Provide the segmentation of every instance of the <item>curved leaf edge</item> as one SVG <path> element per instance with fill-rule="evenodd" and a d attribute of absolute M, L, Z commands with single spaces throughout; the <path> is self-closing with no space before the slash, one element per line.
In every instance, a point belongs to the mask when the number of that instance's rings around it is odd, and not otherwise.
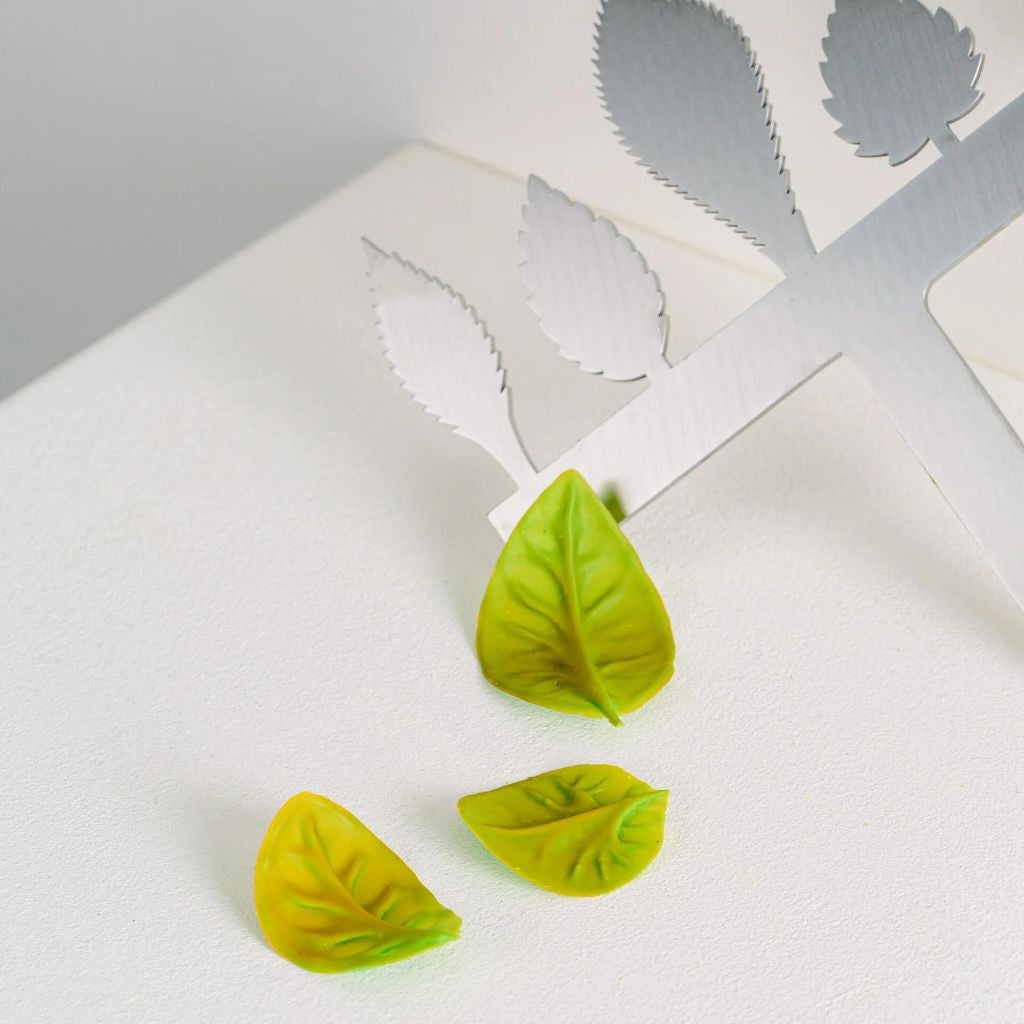
<path fill-rule="evenodd" d="M 261 934 L 272 950 L 283 959 L 309 972 L 319 974 L 334 974 L 364 971 L 402 961 L 444 945 L 460 937 L 462 920 L 454 911 L 442 906 L 448 917 L 448 928 L 439 927 L 419 929 L 413 927 L 390 925 L 363 909 L 359 908 L 382 934 L 391 934 L 410 941 L 396 943 L 393 949 L 384 954 L 376 954 L 372 960 L 359 961 L 344 965 L 327 964 L 320 960 L 310 960 L 297 955 L 278 939 L 272 924 L 272 914 L 261 891 L 261 874 L 266 868 L 269 853 L 275 848 L 279 832 L 297 806 L 312 801 L 324 802 L 330 808 L 356 820 L 394 858 L 404 864 L 404 860 L 389 846 L 350 812 L 325 796 L 309 791 L 301 791 L 290 798 L 280 807 L 269 824 L 259 847 L 253 873 L 253 890 L 255 911 Z"/>

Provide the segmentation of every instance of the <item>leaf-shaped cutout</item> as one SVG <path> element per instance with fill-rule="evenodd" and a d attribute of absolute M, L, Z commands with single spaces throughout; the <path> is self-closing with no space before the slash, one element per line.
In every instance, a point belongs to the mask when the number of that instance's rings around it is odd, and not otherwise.
<path fill-rule="evenodd" d="M 607 765 L 579 765 L 556 770 L 490 791 L 463 797 L 458 803 L 459 814 L 485 847 L 501 862 L 532 883 L 556 893 L 575 896 L 593 896 L 609 892 L 631 881 L 651 863 L 662 845 L 668 791 L 654 789 L 618 767 Z"/>
<path fill-rule="evenodd" d="M 324 797 L 304 791 L 286 802 L 272 821 L 258 853 L 254 885 L 255 908 L 268 944 L 281 956 L 310 971 L 329 973 L 368 968 L 394 962 L 437 947 L 458 937 L 461 919 L 445 907 L 425 888 L 410 868 L 351 813 Z"/>
<path fill-rule="evenodd" d="M 760 247 L 783 271 L 814 251 L 802 217 L 797 211 L 768 102 L 763 76 L 748 42 L 734 22 L 714 7 L 699 0 L 602 0 L 597 29 L 597 68 L 602 100 L 627 150 L 657 178 L 703 207 Z"/>
<path fill-rule="evenodd" d="M 657 279 L 631 241 L 604 217 L 599 217 L 534 175 L 528 181 L 529 204 L 523 210 L 527 228 L 520 237 L 525 259 L 522 270 L 532 307 L 547 335 L 555 342 L 563 356 L 579 364 L 585 372 L 602 374 L 610 380 L 627 381 L 664 372 L 669 367 L 664 358 L 668 322 L 663 315 L 664 299 Z"/>
<path fill-rule="evenodd" d="M 858 156 L 887 156 L 893 166 L 910 159 L 931 139 L 942 144 L 948 137 L 948 125 L 968 113 L 982 96 L 975 88 L 983 58 L 974 52 L 974 38 L 968 29 L 959 30 L 952 16 L 941 7 L 933 16 L 919 0 L 837 0 L 823 45 L 827 60 L 820 67 L 832 97 L 824 102 L 827 110 L 841 125 L 836 134 L 858 147 Z"/>
<path fill-rule="evenodd" d="M 476 442 L 496 459 L 519 484 L 534 477 L 534 468 L 526 455 L 514 427 L 505 375 L 491 337 L 470 306 L 451 288 L 395 254 L 389 255 L 364 239 L 378 329 L 393 370 L 416 401 L 459 435 Z"/>
<path fill-rule="evenodd" d="M 675 649 L 670 622 L 660 597 L 636 553 L 601 500 L 577 472 L 570 470 L 558 477 L 529 508 L 508 538 L 487 588 L 479 611 L 476 646 L 483 673 L 495 687 L 532 703 L 563 712 L 604 718 L 620 726 L 620 715 L 633 710 L 651 698 L 672 677 Z"/>

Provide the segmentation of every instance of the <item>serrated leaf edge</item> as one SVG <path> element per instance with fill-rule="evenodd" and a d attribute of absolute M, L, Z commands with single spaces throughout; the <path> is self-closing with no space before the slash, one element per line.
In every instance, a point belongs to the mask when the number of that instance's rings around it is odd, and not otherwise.
<path fill-rule="evenodd" d="M 984 98 L 984 93 L 976 88 L 984 66 L 985 58 L 984 54 L 976 52 L 976 39 L 973 32 L 968 26 L 960 27 L 955 17 L 945 7 L 938 7 L 933 14 L 921 0 L 897 0 L 921 10 L 934 20 L 945 22 L 947 31 L 961 40 L 966 60 L 974 62 L 973 76 L 967 88 L 974 93 L 973 99 L 963 111 L 947 119 L 944 123 L 946 128 L 971 113 Z M 855 156 L 867 158 L 887 157 L 891 166 L 898 166 L 917 156 L 930 142 L 941 148 L 942 140 L 929 134 L 925 136 L 917 147 L 911 151 L 891 153 L 885 148 L 870 148 L 863 141 L 856 130 L 846 125 L 842 116 L 834 110 L 842 101 L 831 92 L 822 102 L 827 112 L 839 125 L 833 133 L 846 143 L 856 146 Z M 827 69 L 834 47 L 835 27 L 838 23 L 838 8 L 827 16 L 826 33 L 822 40 L 822 47 L 827 59 L 819 62 L 819 69 L 827 87 L 831 90 Z"/>
<path fill-rule="evenodd" d="M 657 319 L 661 332 L 661 344 L 657 353 L 638 353 L 639 357 L 647 356 L 646 363 L 648 368 L 630 377 L 606 377 L 617 382 L 628 382 L 644 378 L 653 379 L 672 368 L 666 357 L 669 334 L 669 319 L 666 313 L 666 297 L 657 274 L 650 266 L 645 256 L 631 239 L 620 231 L 615 223 L 605 216 L 596 214 L 590 207 L 569 197 L 567 193 L 550 185 L 538 175 L 530 174 L 527 184 L 529 201 L 523 205 L 521 212 L 524 223 L 533 198 L 533 189 L 540 187 L 574 210 L 583 212 L 594 227 L 606 233 L 612 246 L 623 245 L 636 261 L 641 276 L 651 284 L 658 297 Z M 606 371 L 594 365 L 587 365 L 586 358 L 577 358 L 569 354 L 547 324 L 537 297 L 532 290 L 531 283 L 533 261 L 529 258 L 528 239 L 531 232 L 528 225 L 518 233 L 520 248 L 525 256 L 519 267 L 527 292 L 527 304 L 536 317 L 543 331 L 555 344 L 560 354 L 588 374 L 606 376 Z"/>
<path fill-rule="evenodd" d="M 502 363 L 501 353 L 479 312 L 464 296 L 450 285 L 393 250 L 389 253 L 364 236 L 362 240 L 367 259 L 366 274 L 369 286 L 375 331 L 389 366 L 405 392 L 430 415 L 457 435 L 475 443 L 498 461 L 515 482 L 520 484 L 536 474 L 536 469 L 518 434 L 513 413 L 511 391 L 507 382 L 507 372 Z M 381 317 L 379 294 L 382 287 L 373 272 L 382 260 L 394 261 L 425 283 L 434 287 L 467 315 L 479 332 L 481 342 L 487 345 L 487 354 L 493 357 L 493 370 L 497 386 L 496 394 L 503 404 L 508 433 L 503 451 L 497 451 L 471 434 L 460 424 L 422 399 L 414 386 L 399 369 Z"/>
<path fill-rule="evenodd" d="M 759 249 L 775 250 L 770 242 L 745 229 L 742 225 L 669 178 L 652 166 L 626 141 L 623 130 L 619 128 L 609 108 L 600 75 L 599 50 L 599 39 L 607 0 L 601 0 L 593 34 L 592 61 L 599 99 L 606 118 L 612 126 L 614 135 L 633 160 L 657 181 L 683 197 Z M 773 150 L 773 158 L 782 184 L 784 196 L 788 196 L 791 215 L 801 217 L 791 179 L 791 174 L 781 150 L 781 140 L 769 98 L 764 71 L 758 60 L 749 40 L 735 20 L 716 5 L 706 0 L 665 0 L 665 2 L 685 2 L 704 9 L 720 20 L 735 33 L 743 45 L 750 62 L 750 67 Z M 809 244 L 808 251 L 813 251 Z"/>

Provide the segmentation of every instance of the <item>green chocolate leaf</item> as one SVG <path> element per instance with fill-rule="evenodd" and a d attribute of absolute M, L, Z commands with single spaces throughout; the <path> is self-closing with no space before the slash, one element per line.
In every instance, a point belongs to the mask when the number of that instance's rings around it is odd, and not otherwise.
<path fill-rule="evenodd" d="M 459 937 L 461 918 L 441 905 L 403 861 L 348 811 L 322 796 L 302 792 L 284 804 L 269 827 L 258 854 L 254 888 L 256 912 L 267 942 L 284 958 L 311 971 L 331 973 L 379 966 L 413 956 Z"/>
<path fill-rule="evenodd" d="M 620 714 L 630 712 L 650 699 L 672 676 L 675 650 L 670 622 L 659 595 L 631 545 L 597 495 L 576 471 L 568 471 L 557 478 L 526 512 L 510 536 L 500 556 L 479 610 L 476 644 L 483 675 L 497 688 L 530 702 L 561 712 L 605 718 L 620 726 Z"/>
<path fill-rule="evenodd" d="M 606 893 L 634 879 L 656 857 L 662 842 L 668 790 L 656 790 L 619 768 L 611 765 L 578 765 L 553 771 L 487 792 L 462 797 L 458 805 L 460 816 L 488 850 L 505 865 L 538 886 L 563 895 L 592 896 Z"/>

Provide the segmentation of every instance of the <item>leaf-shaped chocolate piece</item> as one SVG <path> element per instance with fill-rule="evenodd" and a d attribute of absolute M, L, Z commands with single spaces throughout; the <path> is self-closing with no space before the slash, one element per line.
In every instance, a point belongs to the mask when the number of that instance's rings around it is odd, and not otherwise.
<path fill-rule="evenodd" d="M 269 827 L 258 854 L 254 886 L 256 912 L 267 942 L 284 958 L 311 971 L 330 973 L 380 966 L 421 953 L 459 937 L 461 918 L 441 905 L 403 861 L 348 811 L 319 794 L 299 793 L 284 804 Z"/>
<path fill-rule="evenodd" d="M 768 103 L 763 75 L 747 40 L 732 19 L 702 0 L 603 0 L 598 16 L 596 64 L 603 102 L 627 150 L 658 179 L 696 202 L 760 247 L 784 271 L 814 251 L 802 217 L 797 211 Z"/>
<path fill-rule="evenodd" d="M 614 725 L 621 725 L 620 715 L 641 706 L 672 677 L 675 648 L 670 622 L 660 597 L 636 553 L 601 500 L 577 472 L 570 470 L 558 477 L 531 506 L 510 535 L 495 568 L 479 611 L 476 646 L 483 673 L 493 685 L 524 700 L 559 711 L 594 717 L 606 716 Z"/>
<path fill-rule="evenodd" d="M 529 204 L 523 210 L 527 228 L 520 237 L 525 259 L 522 269 L 532 308 L 540 320 L 544 332 L 555 342 L 563 356 L 579 364 L 586 373 L 599 373 L 612 380 L 627 381 L 663 373 L 670 368 L 664 357 L 668 323 L 663 314 L 664 298 L 656 277 L 634 245 L 605 217 L 596 217 L 589 209 L 532 175 L 528 183 Z"/>
<path fill-rule="evenodd" d="M 608 765 L 578 765 L 553 771 L 486 792 L 464 797 L 458 803 L 459 814 L 488 850 L 505 865 L 538 886 L 563 895 L 592 896 L 606 893 L 634 879 L 658 854 L 662 841 L 668 790 L 656 790 L 620 768 Z"/>
<path fill-rule="evenodd" d="M 833 96 L 824 102 L 827 110 L 842 124 L 835 134 L 858 147 L 858 156 L 888 156 L 890 164 L 897 165 L 914 156 L 931 139 L 941 145 L 949 140 L 948 125 L 970 111 L 982 95 L 974 88 L 980 72 L 982 57 L 974 52 L 974 38 L 968 29 L 959 30 L 952 16 L 940 7 L 933 16 L 919 0 L 836 0 L 836 11 L 828 19 L 829 34 L 822 43 L 828 60 L 821 65 L 823 76 Z"/>

